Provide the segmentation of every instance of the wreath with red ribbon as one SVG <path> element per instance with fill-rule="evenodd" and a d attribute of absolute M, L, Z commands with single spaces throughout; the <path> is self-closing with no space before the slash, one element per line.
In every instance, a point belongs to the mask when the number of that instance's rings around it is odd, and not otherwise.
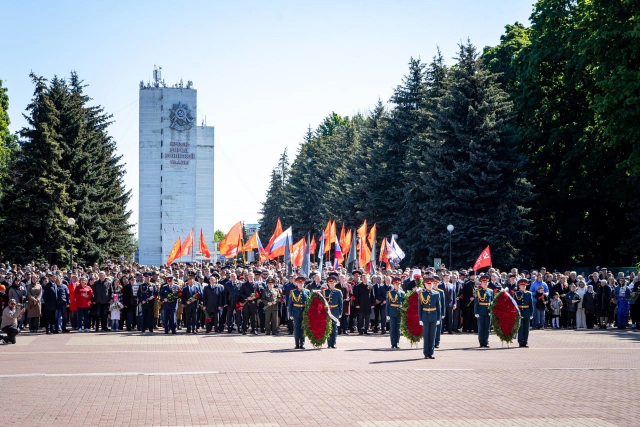
<path fill-rule="evenodd" d="M 306 336 L 314 347 L 321 347 L 326 341 L 332 331 L 332 324 L 328 312 L 328 307 L 324 299 L 315 292 L 311 292 L 307 299 L 303 319 L 303 329 Z"/>
<path fill-rule="evenodd" d="M 411 290 L 406 293 L 401 309 L 401 334 L 409 341 L 411 345 L 415 344 L 421 341 L 423 336 L 423 328 L 420 323 L 418 308 L 418 303 L 419 293 L 415 290 Z"/>
<path fill-rule="evenodd" d="M 501 291 L 494 298 L 490 306 L 492 327 L 501 341 L 511 343 L 513 340 L 520 326 L 521 316 L 513 297 L 507 291 Z"/>

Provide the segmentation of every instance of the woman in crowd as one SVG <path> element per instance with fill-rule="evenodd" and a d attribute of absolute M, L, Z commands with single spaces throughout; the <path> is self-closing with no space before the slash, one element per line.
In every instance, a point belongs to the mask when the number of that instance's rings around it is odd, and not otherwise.
<path fill-rule="evenodd" d="M 93 296 L 93 292 L 92 287 L 88 286 L 86 277 L 82 277 L 80 280 L 80 284 L 75 290 L 75 296 L 78 315 L 78 332 L 89 332 L 90 329 L 89 314 L 91 303 Z"/>
<path fill-rule="evenodd" d="M 619 329 L 626 329 L 628 321 L 629 308 L 629 304 L 628 300 L 631 296 L 631 292 L 625 281 L 624 277 L 620 277 L 614 291 L 614 296 L 616 300 L 616 323 Z"/>
<path fill-rule="evenodd" d="M 37 332 L 39 328 L 39 321 L 42 314 L 41 300 L 42 296 L 42 287 L 38 280 L 38 276 L 34 274 L 30 277 L 30 282 L 27 287 L 27 314 L 29 325 L 29 332 Z"/>

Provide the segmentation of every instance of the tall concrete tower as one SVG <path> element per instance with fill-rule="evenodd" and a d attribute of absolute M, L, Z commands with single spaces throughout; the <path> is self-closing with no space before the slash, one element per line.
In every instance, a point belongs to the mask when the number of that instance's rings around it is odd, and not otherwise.
<path fill-rule="evenodd" d="M 172 247 L 179 236 L 183 241 L 192 229 L 194 230 L 194 252 L 198 251 L 201 228 L 208 247 L 213 248 L 214 224 L 213 212 L 214 204 L 214 127 L 197 126 L 197 92 L 190 81 L 185 85 L 181 82 L 171 87 L 166 86 L 160 76 L 161 68 L 155 68 L 153 83 L 140 83 L 139 104 L 139 263 L 149 265 L 160 265 L 166 262 Z M 182 260 L 192 260 L 190 256 Z"/>

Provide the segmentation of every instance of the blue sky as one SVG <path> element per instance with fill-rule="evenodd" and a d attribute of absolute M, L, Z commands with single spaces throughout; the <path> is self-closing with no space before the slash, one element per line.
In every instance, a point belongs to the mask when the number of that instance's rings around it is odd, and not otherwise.
<path fill-rule="evenodd" d="M 9 90 L 11 130 L 16 131 L 26 124 L 21 116 L 34 91 L 28 76 L 31 70 L 46 77 L 67 76 L 74 69 L 88 85 L 87 93 L 115 117 L 110 132 L 126 165 L 126 186 L 133 190 L 131 223 L 138 223 L 138 89 L 140 80 L 150 81 L 154 65 L 163 66 L 163 77 L 169 86 L 181 79 L 193 81 L 198 93 L 198 124 L 206 117 L 207 125 L 216 127 L 215 198 L 215 227 L 227 231 L 236 221 L 257 222 L 272 168 L 286 146 L 292 160 L 308 125 L 314 127 L 331 112 L 350 116 L 371 109 L 379 97 L 386 103 L 407 70 L 410 56 L 430 60 L 439 46 L 449 65 L 460 41 L 468 38 L 481 50 L 484 46 L 498 44 L 505 25 L 516 21 L 527 23 L 533 7 L 533 0 L 423 1 L 241 1 L 237 2 L 199 1 L 56 1 L 3 2 L 2 8 L 4 42 L 0 57 L 0 78 Z"/>

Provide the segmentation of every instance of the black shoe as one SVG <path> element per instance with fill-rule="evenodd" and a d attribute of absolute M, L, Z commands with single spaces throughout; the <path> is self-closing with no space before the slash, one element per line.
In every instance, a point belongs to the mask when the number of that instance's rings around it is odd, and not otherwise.
<path fill-rule="evenodd" d="M 47 334 L 51 334 L 51 332 L 47 330 L 46 333 Z"/>
<path fill-rule="evenodd" d="M 453 334 L 453 331 L 449 331 L 448 334 Z"/>
<path fill-rule="evenodd" d="M 524 345 L 521 347 L 525 348 L 529 348 L 529 346 L 528 345 Z"/>
<path fill-rule="evenodd" d="M 228 330 L 227 333 L 230 334 L 232 333 L 232 330 Z"/>
<path fill-rule="evenodd" d="M 71 331 L 67 329 L 64 329 L 60 332 L 64 333 L 68 333 Z"/>
<path fill-rule="evenodd" d="M 191 332 L 194 334 L 195 334 L 199 333 L 196 331 Z"/>
<path fill-rule="evenodd" d="M 177 334 L 176 331 L 172 331 L 171 334 Z"/>
<path fill-rule="evenodd" d="M 367 335 L 370 333 L 367 331 L 365 331 L 364 334 Z"/>
<path fill-rule="evenodd" d="M 297 345 L 296 344 L 295 349 L 300 349 L 300 347 L 301 346 Z"/>
<path fill-rule="evenodd" d="M 359 332 L 359 335 L 363 335 L 364 333 L 363 332 Z"/>
<path fill-rule="evenodd" d="M 256 331 L 255 331 L 251 334 L 258 336 L 256 335 L 260 335 L 260 333 Z"/>
<path fill-rule="evenodd" d="M 170 332 L 166 331 L 163 333 L 167 334 Z"/>
<path fill-rule="evenodd" d="M 435 356 L 429 356 L 429 359 L 435 359 Z"/>
<path fill-rule="evenodd" d="M 424 356 L 424 359 L 429 359 L 429 357 L 428 356 Z"/>
<path fill-rule="evenodd" d="M 302 345 L 301 344 L 300 349 L 304 350 L 306 348 Z"/>
<path fill-rule="evenodd" d="M 244 331 L 243 330 L 242 335 L 246 335 L 246 332 Z"/>
<path fill-rule="evenodd" d="M 490 348 L 490 346 L 489 345 L 485 345 L 485 348 Z"/>
<path fill-rule="evenodd" d="M 435 348 L 438 349 L 439 347 L 439 345 L 436 345 Z"/>

